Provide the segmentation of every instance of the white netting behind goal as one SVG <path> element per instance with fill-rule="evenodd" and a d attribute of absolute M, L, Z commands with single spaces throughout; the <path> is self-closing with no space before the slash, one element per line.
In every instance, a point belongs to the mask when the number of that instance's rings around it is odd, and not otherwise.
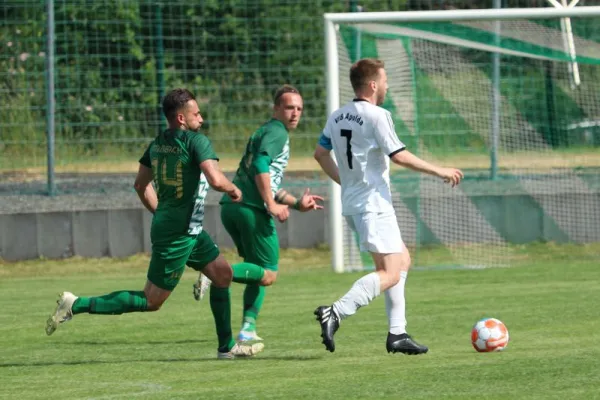
<path fill-rule="evenodd" d="M 339 26 L 337 32 L 340 105 L 354 98 L 347 74 L 353 61 L 368 56 L 385 61 L 389 87 L 388 96 L 383 106 L 392 112 L 399 136 L 412 152 L 435 163 L 459 167 L 465 171 L 466 178 L 459 188 L 453 189 L 434 178 L 396 168 L 392 168 L 392 188 L 395 208 L 404 241 L 411 250 L 416 266 L 457 266 L 471 268 L 506 265 L 519 256 L 519 244 L 537 241 L 576 242 L 600 241 L 600 49 L 600 18 L 573 18 L 571 42 L 575 45 L 575 59 L 570 53 L 560 19 L 504 21 L 479 21 L 403 24 L 365 23 Z M 345 270 L 361 269 L 371 265 L 370 257 L 359 252 L 354 235 L 344 223 L 343 234 Z"/>

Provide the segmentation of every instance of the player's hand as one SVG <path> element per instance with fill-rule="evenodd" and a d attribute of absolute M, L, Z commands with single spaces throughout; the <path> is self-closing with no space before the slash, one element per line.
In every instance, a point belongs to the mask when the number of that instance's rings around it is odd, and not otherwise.
<path fill-rule="evenodd" d="M 458 169 L 454 168 L 442 168 L 440 172 L 440 177 L 445 181 L 443 182 L 448 183 L 453 187 L 459 184 L 464 177 L 464 175 L 462 171 Z"/>
<path fill-rule="evenodd" d="M 233 185 L 233 189 L 227 192 L 228 196 L 230 197 L 233 202 L 237 203 L 241 202 L 242 198 L 242 194 L 240 190 L 237 186 Z"/>
<path fill-rule="evenodd" d="M 284 222 L 288 219 L 289 215 L 289 206 L 282 204 L 274 203 L 269 207 L 268 208 L 268 212 L 275 217 L 278 221 L 283 223 Z"/>
<path fill-rule="evenodd" d="M 319 201 L 323 202 L 324 201 L 323 197 L 316 195 L 311 195 L 308 187 L 300 199 L 299 207 L 299 211 L 304 212 L 312 210 L 316 210 L 323 209 L 323 206 L 317 203 Z"/>

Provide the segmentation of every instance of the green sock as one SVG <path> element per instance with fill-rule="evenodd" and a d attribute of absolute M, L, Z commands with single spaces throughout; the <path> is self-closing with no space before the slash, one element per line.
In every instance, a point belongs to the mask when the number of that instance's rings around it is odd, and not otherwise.
<path fill-rule="evenodd" d="M 232 265 L 233 275 L 233 281 L 237 283 L 255 284 L 260 282 L 265 272 L 264 268 L 256 264 L 245 262 Z"/>
<path fill-rule="evenodd" d="M 142 312 L 147 310 L 147 300 L 143 291 L 119 291 L 97 297 L 80 297 L 73 303 L 72 310 L 73 314 L 77 314 L 82 313 L 115 315 L 132 312 Z"/>
<path fill-rule="evenodd" d="M 264 300 L 266 288 L 264 286 L 247 284 L 244 293 L 244 306 L 242 330 L 247 331 L 256 331 L 256 322 Z"/>
<path fill-rule="evenodd" d="M 230 292 L 229 288 L 218 288 L 211 285 L 210 290 L 210 306 L 213 314 L 218 338 L 218 351 L 223 352 L 228 352 L 234 346 L 235 342 L 233 338 L 231 326 L 231 315 Z"/>

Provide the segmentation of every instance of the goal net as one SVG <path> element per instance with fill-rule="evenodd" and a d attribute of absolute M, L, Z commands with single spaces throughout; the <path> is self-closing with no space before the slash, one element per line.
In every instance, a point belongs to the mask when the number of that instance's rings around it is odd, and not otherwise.
<path fill-rule="evenodd" d="M 459 167 L 465 172 L 465 181 L 454 190 L 437 179 L 393 166 L 391 180 L 394 204 L 403 239 L 409 249 L 416 267 L 453 267 L 478 268 L 509 265 L 520 257 L 520 245 L 536 242 L 600 242 L 600 7 L 574 7 L 561 9 L 462 10 L 422 12 L 325 14 L 329 114 L 354 97 L 348 76 L 351 64 L 361 58 L 372 57 L 384 60 L 388 77 L 389 91 L 383 107 L 392 113 L 397 133 L 409 150 L 423 158 L 441 165 Z M 333 183 L 331 197 L 331 230 L 334 270 L 345 271 L 372 267 L 370 256 L 359 251 L 356 238 L 341 216 L 339 187 Z"/>

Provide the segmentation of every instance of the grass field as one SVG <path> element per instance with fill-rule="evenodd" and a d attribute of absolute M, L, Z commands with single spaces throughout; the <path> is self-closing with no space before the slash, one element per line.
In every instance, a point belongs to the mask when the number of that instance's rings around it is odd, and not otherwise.
<path fill-rule="evenodd" d="M 337 350 L 333 354 L 326 352 L 320 342 L 319 328 L 311 313 L 316 306 L 330 303 L 343 294 L 360 274 L 334 274 L 328 269 L 328 249 L 283 251 L 280 279 L 269 291 L 259 324 L 259 334 L 265 338 L 265 351 L 252 360 L 216 361 L 216 337 L 208 302 L 194 302 L 190 288 L 195 277 L 191 269 L 160 312 L 111 316 L 78 315 L 48 338 L 42 329 L 58 292 L 69 289 L 77 294 L 97 295 L 121 289 L 139 289 L 144 282 L 147 256 L 138 256 L 123 260 L 93 260 L 35 261 L 0 264 L 0 398 L 19 399 L 411 399 L 599 399 L 600 378 L 598 372 L 600 328 L 597 300 L 600 277 L 598 245 L 589 245 L 580 253 L 577 246 L 537 245 L 527 249 L 529 256 L 513 267 L 481 270 L 414 270 L 407 283 L 409 332 L 431 348 L 424 356 L 389 355 L 385 351 L 386 319 L 382 297 L 343 324 L 336 336 Z M 469 339 L 470 327 L 482 316 L 494 316 L 506 322 L 512 339 L 504 353 L 478 354 L 472 349 Z M 233 322 L 236 329 L 241 315 L 241 285 L 233 285 Z"/>

